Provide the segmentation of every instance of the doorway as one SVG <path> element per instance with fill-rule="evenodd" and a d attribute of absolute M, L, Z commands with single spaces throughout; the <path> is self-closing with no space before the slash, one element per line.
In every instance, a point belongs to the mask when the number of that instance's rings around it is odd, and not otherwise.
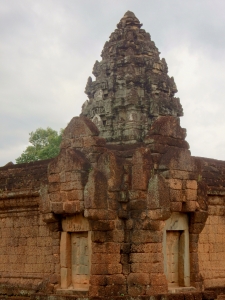
<path fill-rule="evenodd" d="M 180 213 L 172 213 L 171 217 L 165 222 L 163 237 L 163 243 L 164 265 L 164 270 L 168 283 L 169 287 L 190 287 L 190 272 L 189 249 L 189 240 L 188 219 L 187 215 Z"/>
<path fill-rule="evenodd" d="M 90 272 L 89 267 L 89 257 L 88 236 L 88 232 L 81 232 L 77 233 L 71 233 L 71 278 L 72 284 L 74 289 L 85 288 L 87 288 L 89 283 L 89 276 Z"/>
<path fill-rule="evenodd" d="M 170 286 L 184 286 L 184 231 L 167 231 L 167 235 L 166 239 L 167 243 L 166 247 L 167 263 L 167 271 L 168 277 L 167 275 L 169 287 Z"/>

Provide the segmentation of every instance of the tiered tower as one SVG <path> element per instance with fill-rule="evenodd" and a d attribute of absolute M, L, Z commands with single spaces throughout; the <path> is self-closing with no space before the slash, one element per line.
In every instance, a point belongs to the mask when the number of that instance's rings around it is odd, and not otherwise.
<path fill-rule="evenodd" d="M 152 123 L 157 117 L 166 115 L 178 117 L 183 115 L 182 107 L 178 98 L 173 97 L 177 90 L 173 77 L 167 76 L 168 68 L 165 59 L 160 59 L 158 50 L 154 43 L 151 39 L 150 34 L 140 27 L 143 26 L 136 17 L 133 12 L 128 11 L 120 21 L 116 29 L 111 35 L 109 41 L 105 43 L 102 53 L 102 62 L 96 61 L 93 70 L 96 80 L 94 81 L 89 76 L 85 91 L 88 96 L 88 100 L 83 105 L 81 115 L 88 117 L 96 124 L 100 131 L 100 135 L 105 138 L 107 142 L 120 144 L 125 143 L 133 143 L 142 141 L 150 128 Z"/>

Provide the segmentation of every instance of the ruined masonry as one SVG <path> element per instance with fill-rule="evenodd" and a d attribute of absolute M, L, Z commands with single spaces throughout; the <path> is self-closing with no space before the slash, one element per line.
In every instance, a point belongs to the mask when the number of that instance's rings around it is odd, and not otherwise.
<path fill-rule="evenodd" d="M 158 50 L 134 14 L 128 11 L 121 20 L 103 48 L 101 61 L 94 64 L 93 73 L 96 79 L 88 78 L 85 91 L 89 99 L 83 104 L 81 116 L 73 118 L 64 132 L 60 153 L 56 158 L 25 164 L 8 164 L 0 169 L 0 299 L 9 299 L 14 296 L 24 299 L 43 300 L 95 299 L 208 300 L 225 298 L 225 162 L 212 159 L 191 156 L 188 144 L 185 140 L 186 131 L 180 127 L 180 117 L 183 113 L 179 99 L 174 97 L 177 90 L 174 79 L 169 77 L 165 59 L 160 59 Z"/>

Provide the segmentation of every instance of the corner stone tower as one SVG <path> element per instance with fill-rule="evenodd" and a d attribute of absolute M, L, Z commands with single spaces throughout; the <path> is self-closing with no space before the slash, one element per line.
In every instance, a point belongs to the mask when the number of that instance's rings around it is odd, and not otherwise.
<path fill-rule="evenodd" d="M 95 82 L 89 76 L 85 91 L 88 96 L 88 100 L 83 104 L 81 116 L 85 116 L 93 121 L 100 131 L 100 136 L 104 137 L 107 142 L 119 144 L 141 142 L 143 141 L 153 122 L 159 116 L 170 116 L 179 117 L 183 115 L 183 111 L 179 99 L 174 97 L 177 90 L 173 77 L 167 76 L 168 68 L 164 58 L 160 59 L 158 50 L 154 43 L 151 39 L 150 34 L 140 27 L 143 26 L 136 17 L 133 12 L 128 11 L 120 21 L 116 29 L 111 35 L 109 41 L 105 43 L 102 53 L 102 62 L 96 61 L 93 69 L 93 73 L 96 78 Z"/>

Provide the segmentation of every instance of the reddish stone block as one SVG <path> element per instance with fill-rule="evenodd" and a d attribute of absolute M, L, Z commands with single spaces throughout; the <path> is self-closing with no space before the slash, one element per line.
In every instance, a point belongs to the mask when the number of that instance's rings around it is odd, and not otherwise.
<path fill-rule="evenodd" d="M 137 199 L 139 200 L 134 200 L 130 201 L 129 205 L 129 209 L 132 210 L 138 210 L 136 209 L 142 210 L 146 210 L 147 208 L 147 203 L 146 199 Z"/>
<path fill-rule="evenodd" d="M 90 222 L 91 230 L 97 231 L 96 230 L 104 231 L 113 230 L 115 228 L 115 224 L 114 221 L 109 221 L 101 220 L 97 221 L 91 220 Z"/>
<path fill-rule="evenodd" d="M 120 245 L 121 249 L 121 253 L 130 253 L 130 247 L 131 247 L 130 243 L 124 243 Z"/>
<path fill-rule="evenodd" d="M 146 286 L 142 285 L 136 285 L 132 286 L 128 285 L 128 293 L 129 295 L 134 297 L 136 296 L 145 295 L 146 293 Z"/>
<path fill-rule="evenodd" d="M 197 181 L 195 180 L 186 180 L 186 187 L 187 189 L 191 189 L 196 190 L 197 188 Z"/>
<path fill-rule="evenodd" d="M 166 287 L 167 283 L 167 280 L 165 275 L 163 274 L 151 274 L 151 279 L 150 277 L 151 283 L 151 285 L 154 286 L 161 286 L 165 285 Z"/>
<path fill-rule="evenodd" d="M 92 241 L 92 242 L 101 243 L 108 242 L 113 240 L 113 235 L 111 230 L 110 232 L 104 231 L 92 231 L 91 237 Z"/>
<path fill-rule="evenodd" d="M 50 174 L 48 177 L 48 181 L 52 183 L 56 183 L 60 182 L 60 178 L 59 174 Z"/>
<path fill-rule="evenodd" d="M 186 189 L 185 192 L 186 197 L 187 201 L 195 201 L 197 198 L 197 189 Z"/>
<path fill-rule="evenodd" d="M 157 295 L 164 294 L 168 293 L 168 289 L 167 285 L 154 286 L 152 285 L 146 288 L 146 295 Z"/>
<path fill-rule="evenodd" d="M 49 200 L 53 202 L 60 202 L 61 200 L 59 191 L 58 193 L 50 193 L 49 196 Z"/>
<path fill-rule="evenodd" d="M 112 220 L 116 219 L 117 215 L 116 211 L 103 209 L 85 209 L 84 216 L 89 219 L 92 220 Z M 85 205 L 85 200 L 84 202 L 84 207 Z"/>
<path fill-rule="evenodd" d="M 91 261 L 94 264 L 116 264 L 120 262 L 120 254 L 114 254 L 116 253 L 111 254 L 105 253 L 94 253 L 96 254 L 92 254 Z"/>
<path fill-rule="evenodd" d="M 170 208 L 171 212 L 181 212 L 182 210 L 182 202 L 171 202 L 170 204 Z"/>
<path fill-rule="evenodd" d="M 173 202 L 181 202 L 185 201 L 186 197 L 185 199 L 184 191 L 182 190 L 178 190 L 170 189 L 170 200 Z"/>
<path fill-rule="evenodd" d="M 103 286 L 99 286 L 91 285 L 89 288 L 89 297 L 104 297 L 105 295 L 105 287 Z"/>
<path fill-rule="evenodd" d="M 100 275 L 121 274 L 122 272 L 122 265 L 120 264 L 92 264 L 91 269 L 91 274 L 96 275 Z"/>
<path fill-rule="evenodd" d="M 64 211 L 63 207 L 63 203 L 61 202 L 51 202 L 51 211 L 55 213 L 56 214 L 62 214 Z"/>
<path fill-rule="evenodd" d="M 126 295 L 127 291 L 126 285 L 120 285 L 114 284 L 112 285 L 107 285 L 105 288 L 105 296 L 121 296 Z"/>
<path fill-rule="evenodd" d="M 71 190 L 73 191 L 68 191 L 67 193 L 67 197 L 69 201 L 79 200 L 83 200 L 83 190 Z"/>
<path fill-rule="evenodd" d="M 123 230 L 113 230 L 112 233 L 112 237 L 113 241 L 117 243 L 121 243 L 125 242 L 125 234 Z"/>
<path fill-rule="evenodd" d="M 111 242 L 107 242 L 103 244 L 97 243 L 92 243 L 92 253 L 120 253 L 120 244 L 118 243 Z"/>
<path fill-rule="evenodd" d="M 141 243 L 157 243 L 162 242 L 162 232 L 157 231 L 141 230 L 134 230 L 132 233 L 131 237 L 131 241 L 138 244 Z"/>
<path fill-rule="evenodd" d="M 95 286 L 105 286 L 107 283 L 107 277 L 104 275 L 91 275 L 90 278 L 90 285 Z"/>
<path fill-rule="evenodd" d="M 178 179 L 170 178 L 172 179 L 168 179 L 167 182 L 170 188 L 176 190 L 181 190 L 182 188 L 182 180 Z"/>
<path fill-rule="evenodd" d="M 180 127 L 180 120 L 171 116 L 161 116 L 157 118 L 153 123 L 150 130 L 149 135 L 159 135 L 173 137 L 176 139 L 181 139 L 181 140 L 185 139 L 186 135 L 186 130 Z"/>
<path fill-rule="evenodd" d="M 121 254 L 120 257 L 120 262 L 123 264 L 128 264 L 129 262 L 129 255 L 127 254 Z"/>
<path fill-rule="evenodd" d="M 77 213 L 81 211 L 80 206 L 80 202 L 78 201 L 67 201 L 69 202 L 64 202 L 63 205 L 63 210 L 66 212 L 64 213 L 73 214 Z"/>
<path fill-rule="evenodd" d="M 146 285 L 150 284 L 150 282 L 149 273 L 130 273 L 127 277 L 127 281 L 128 285 L 132 286 L 133 285 Z"/>
<path fill-rule="evenodd" d="M 183 203 L 182 207 L 182 211 L 185 212 L 194 212 L 196 210 L 197 206 L 197 202 L 195 201 L 185 201 L 187 202 Z"/>
<path fill-rule="evenodd" d="M 108 274 L 106 277 L 106 284 L 109 285 L 125 285 L 126 283 L 126 277 L 122 274 L 114 274 L 109 276 Z"/>
<path fill-rule="evenodd" d="M 50 184 L 49 182 L 48 189 L 49 194 L 50 193 L 54 192 L 58 192 L 60 189 L 60 184 L 59 183 L 51 182 Z"/>
<path fill-rule="evenodd" d="M 59 196 L 60 194 L 60 201 L 64 202 L 68 201 L 67 192 L 63 191 L 65 192 L 61 191 L 60 190 Z"/>

